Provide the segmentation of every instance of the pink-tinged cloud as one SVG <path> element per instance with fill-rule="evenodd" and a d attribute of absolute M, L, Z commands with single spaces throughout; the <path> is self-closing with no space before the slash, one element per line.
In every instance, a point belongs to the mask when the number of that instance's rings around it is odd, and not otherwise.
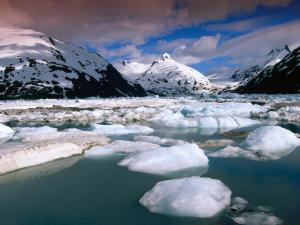
<path fill-rule="evenodd" d="M 216 20 L 224 18 L 236 12 L 249 12 L 260 6 L 272 7 L 277 6 L 284 6 L 289 4 L 291 0 L 253 0 L 249 1 L 239 0 L 212 0 L 208 1 L 196 0 L 88 0 L 82 1 L 78 0 L 0 0 L 0 26 L 16 26 L 34 29 L 65 40 L 76 41 L 84 40 L 96 43 L 111 43 L 117 41 L 121 41 L 129 43 L 139 44 L 143 43 L 145 39 L 165 33 L 179 26 L 185 26 L 212 20 Z"/>

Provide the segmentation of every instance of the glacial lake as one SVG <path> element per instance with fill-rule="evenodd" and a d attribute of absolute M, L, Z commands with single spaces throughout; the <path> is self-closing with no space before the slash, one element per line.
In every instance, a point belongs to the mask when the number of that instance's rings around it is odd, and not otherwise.
<path fill-rule="evenodd" d="M 0 177 L 0 225 L 7 225 L 199 225 L 204 224 L 219 225 L 236 224 L 228 215 L 226 211 L 211 219 L 184 218 L 151 213 L 138 202 L 145 192 L 151 189 L 158 182 L 172 177 L 152 175 L 128 171 L 127 167 L 121 167 L 116 164 L 124 156 L 118 155 L 100 158 L 84 158 L 84 156 L 77 156 L 18 171 Z M 201 176 L 219 179 L 231 189 L 233 197 L 239 196 L 247 200 L 254 207 L 262 206 L 270 207 L 272 214 L 283 220 L 283 224 L 292 225 L 300 225 L 300 147 L 291 154 L 279 160 L 269 161 L 255 161 L 239 158 L 210 158 L 208 171 Z M 210 135 L 200 135 L 200 131 L 196 129 L 186 130 L 173 130 L 158 128 L 153 135 L 164 137 L 170 137 L 182 140 L 200 142 L 210 139 L 222 139 L 227 138 L 218 134 Z M 294 131 L 300 129 L 298 124 L 290 124 L 283 126 Z M 193 170 L 185 175 L 201 175 L 202 171 Z M 132 136 L 120 136 L 113 139 L 132 140 Z M 243 139 L 233 139 L 238 142 Z"/>

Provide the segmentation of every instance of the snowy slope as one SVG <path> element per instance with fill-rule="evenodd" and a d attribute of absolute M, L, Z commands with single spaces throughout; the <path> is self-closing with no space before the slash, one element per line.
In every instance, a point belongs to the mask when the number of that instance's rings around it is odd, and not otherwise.
<path fill-rule="evenodd" d="M 271 94 L 288 93 L 300 93 L 300 47 L 298 47 L 285 57 L 279 62 L 272 66 L 270 65 L 254 76 L 242 83 L 240 85 L 235 91 L 241 93 L 267 93 Z"/>
<path fill-rule="evenodd" d="M 98 54 L 89 52 L 82 48 L 69 43 L 65 43 L 47 36 L 45 34 L 31 30 L 0 28 L 0 98 L 42 98 L 83 97 L 98 96 L 102 97 L 121 96 L 144 96 L 145 92 L 139 85 L 131 83 L 122 77 L 122 76 L 114 67 Z"/>
<path fill-rule="evenodd" d="M 135 80 L 141 77 L 150 66 L 149 64 L 145 64 L 137 62 L 125 61 L 121 61 L 123 62 L 118 62 L 114 64 L 114 65 L 119 72 L 127 78 L 133 80 Z"/>
<path fill-rule="evenodd" d="M 208 79 L 202 74 L 196 70 L 192 68 L 179 63 L 172 59 L 169 54 L 165 54 L 155 61 L 152 64 L 148 69 L 141 77 L 136 80 L 144 89 L 150 93 L 159 95 L 163 96 L 172 95 L 179 95 L 198 94 L 204 92 L 208 92 L 212 90 L 212 86 Z"/>
<path fill-rule="evenodd" d="M 288 46 L 286 46 L 281 48 L 273 49 L 268 53 L 264 59 L 262 59 L 260 63 L 256 64 L 250 65 L 244 69 L 236 70 L 232 76 L 232 80 L 243 82 L 247 79 L 249 79 L 253 77 L 269 66 L 272 66 L 281 61 L 286 55 L 290 53 L 290 50 Z"/>

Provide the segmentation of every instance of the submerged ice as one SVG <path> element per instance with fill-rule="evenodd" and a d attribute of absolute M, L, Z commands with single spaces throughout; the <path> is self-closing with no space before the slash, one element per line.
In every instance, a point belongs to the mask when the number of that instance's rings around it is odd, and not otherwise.
<path fill-rule="evenodd" d="M 183 178 L 163 181 L 158 183 L 140 199 L 140 203 L 147 208 L 150 212 L 155 213 L 166 214 L 185 217 L 194 217 L 207 218 L 215 216 L 226 208 L 230 203 L 231 192 L 229 188 L 221 182 L 221 181 L 209 178 L 191 177 Z"/>

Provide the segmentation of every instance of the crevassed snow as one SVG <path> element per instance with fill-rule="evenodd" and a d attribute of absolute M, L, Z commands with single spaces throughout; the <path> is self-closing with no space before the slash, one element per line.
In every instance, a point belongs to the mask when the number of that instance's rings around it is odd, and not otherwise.
<path fill-rule="evenodd" d="M 5 125 L 0 123 L 0 143 L 4 142 L 10 138 L 14 135 L 15 131 L 9 127 Z"/>
<path fill-rule="evenodd" d="M 115 153 L 127 153 L 125 154 L 134 153 L 140 151 L 145 151 L 160 148 L 160 145 L 146 142 L 138 141 L 139 142 L 121 140 L 117 140 L 110 144 L 103 147 L 100 147 L 96 146 L 92 148 L 85 152 L 85 156 L 87 157 L 91 157 L 109 155 Z"/>
<path fill-rule="evenodd" d="M 153 132 L 154 130 L 151 128 L 146 126 L 138 125 L 128 125 L 128 126 L 120 124 L 105 125 L 99 124 L 91 124 L 91 127 L 92 131 L 100 134 L 109 135 L 118 135 L 137 134 L 149 134 Z"/>
<path fill-rule="evenodd" d="M 158 183 L 140 199 L 140 203 L 147 208 L 150 212 L 155 213 L 166 214 L 178 216 L 207 218 L 215 216 L 229 206 L 231 193 L 230 189 L 221 182 L 221 181 L 209 178 L 190 177 L 164 181 Z"/>
<path fill-rule="evenodd" d="M 130 155 L 121 161 L 119 165 L 123 166 L 127 166 L 129 170 L 147 173 L 160 174 L 164 174 L 186 169 L 194 167 L 208 167 L 208 159 L 202 150 L 195 144 L 184 144 L 168 147 L 160 147 L 156 149 L 149 151 L 141 151 L 134 154 Z"/>

